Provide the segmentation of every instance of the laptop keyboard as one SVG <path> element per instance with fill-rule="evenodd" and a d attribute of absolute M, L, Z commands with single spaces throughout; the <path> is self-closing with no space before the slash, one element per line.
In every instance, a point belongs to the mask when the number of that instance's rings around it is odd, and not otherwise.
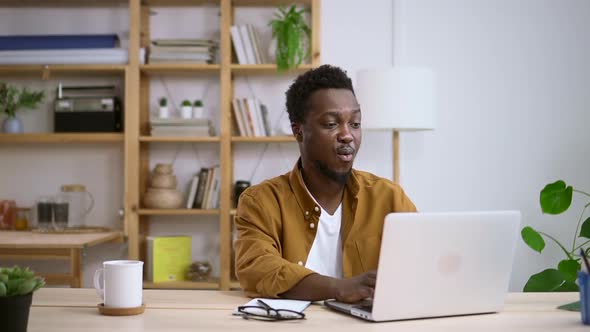
<path fill-rule="evenodd" d="M 363 300 L 353 307 L 369 312 L 373 312 L 372 311 L 373 302 L 372 299 L 366 299 L 364 300 Z"/>

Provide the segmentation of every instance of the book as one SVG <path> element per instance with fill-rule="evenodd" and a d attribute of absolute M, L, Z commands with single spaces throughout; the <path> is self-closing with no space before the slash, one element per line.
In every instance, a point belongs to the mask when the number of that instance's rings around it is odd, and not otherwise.
<path fill-rule="evenodd" d="M 233 25 L 230 29 L 232 41 L 238 62 L 240 64 L 248 64 L 248 61 L 246 57 L 243 41 L 240 35 L 238 26 Z"/>
<path fill-rule="evenodd" d="M 205 39 L 155 39 L 151 41 L 153 45 L 162 46 L 211 46 L 218 47 L 218 42 L 213 40 Z"/>
<path fill-rule="evenodd" d="M 260 51 L 257 43 L 255 37 L 254 28 L 252 25 L 248 24 L 247 23 L 246 27 L 251 44 L 254 55 L 256 65 L 257 64 L 262 64 L 261 51 Z"/>
<path fill-rule="evenodd" d="M 267 136 L 271 136 L 274 134 L 271 127 L 269 117 L 269 112 L 267 106 L 263 104 L 260 104 L 261 112 L 262 117 L 265 130 Z"/>
<path fill-rule="evenodd" d="M 192 208 L 195 199 L 197 187 L 198 186 L 199 178 L 198 174 L 192 177 L 191 183 L 189 188 L 189 192 L 187 196 L 187 200 L 186 207 L 188 209 Z"/>
<path fill-rule="evenodd" d="M 196 197 L 193 206 L 193 208 L 199 209 L 202 207 L 203 197 L 204 197 L 206 184 L 209 170 L 208 168 L 201 168 L 199 175 L 199 180 Z"/>
<path fill-rule="evenodd" d="M 178 281 L 187 280 L 186 273 L 192 261 L 191 250 L 192 238 L 189 236 L 153 236 L 147 238 L 148 257 L 147 276 L 149 281 L 157 282 Z"/>
<path fill-rule="evenodd" d="M 209 53 L 213 52 L 217 48 L 214 46 L 209 46 L 205 45 L 199 46 L 164 46 L 154 45 L 150 47 L 151 54 L 168 53 Z"/>
<path fill-rule="evenodd" d="M 113 48 L 117 47 L 118 37 L 116 34 L 81 34 L 79 35 L 74 34 L 70 35 L 12 35 L 0 36 L 0 50 L 52 50 L 75 49 Z"/>
<path fill-rule="evenodd" d="M 240 37 L 241 37 L 244 48 L 246 55 L 247 64 L 257 64 L 253 48 L 253 45 L 250 39 L 247 26 L 245 25 L 240 25 L 242 26 L 238 26 L 239 30 Z"/>
<path fill-rule="evenodd" d="M 234 119 L 237 126 L 238 131 L 237 131 L 239 136 L 247 136 L 247 134 L 244 123 L 244 118 L 243 120 L 242 114 L 240 110 L 239 101 L 236 97 L 232 101 Z"/>

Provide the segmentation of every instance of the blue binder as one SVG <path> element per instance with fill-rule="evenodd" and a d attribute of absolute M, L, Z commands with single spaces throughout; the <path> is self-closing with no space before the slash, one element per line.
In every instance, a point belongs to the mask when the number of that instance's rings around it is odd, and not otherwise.
<path fill-rule="evenodd" d="M 0 50 L 39 50 L 62 49 L 77 49 L 100 48 L 116 48 L 118 39 L 117 34 L 87 34 L 85 35 L 20 35 L 0 36 Z"/>

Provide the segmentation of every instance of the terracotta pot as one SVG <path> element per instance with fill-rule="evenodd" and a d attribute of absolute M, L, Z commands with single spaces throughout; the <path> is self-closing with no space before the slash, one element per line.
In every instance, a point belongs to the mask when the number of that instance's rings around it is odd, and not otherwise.
<path fill-rule="evenodd" d="M 146 208 L 162 209 L 167 209 L 180 208 L 184 200 L 182 193 L 177 190 L 173 189 L 167 189 L 149 188 L 144 196 L 143 202 Z"/>
<path fill-rule="evenodd" d="M 176 176 L 169 174 L 156 174 L 152 177 L 151 182 L 151 188 L 171 189 L 175 189 L 177 185 L 177 181 Z"/>

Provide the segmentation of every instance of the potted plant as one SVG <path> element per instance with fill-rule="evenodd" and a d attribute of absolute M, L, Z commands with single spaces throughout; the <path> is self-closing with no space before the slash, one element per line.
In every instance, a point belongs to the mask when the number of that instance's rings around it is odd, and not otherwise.
<path fill-rule="evenodd" d="M 278 11 L 275 15 L 275 19 L 268 24 L 272 27 L 273 44 L 276 41 L 276 48 L 274 51 L 274 55 L 279 71 L 295 68 L 310 56 L 310 48 L 311 30 L 305 20 L 304 13 L 308 11 L 306 8 L 298 9 L 295 4 L 288 8 L 283 7 L 279 7 Z M 273 45 L 271 42 L 271 50 Z"/>
<path fill-rule="evenodd" d="M 195 100 L 193 104 L 192 114 L 193 118 L 202 118 L 204 115 L 204 111 L 203 102 L 200 100 Z"/>
<path fill-rule="evenodd" d="M 552 240 L 563 251 L 565 258 L 558 263 L 557 268 L 549 268 L 531 276 L 525 285 L 523 291 L 528 292 L 571 291 L 578 291 L 578 285 L 575 283 L 578 272 L 581 266 L 579 253 L 582 248 L 587 256 L 590 250 L 590 246 L 584 248 L 590 241 L 590 216 L 583 221 L 584 214 L 590 205 L 590 201 L 584 207 L 574 231 L 574 237 L 571 249 L 567 249 L 554 237 L 541 231 L 538 231 L 529 226 L 524 227 L 521 232 L 522 238 L 527 245 L 534 250 L 541 253 L 545 246 L 545 238 Z M 560 180 L 546 185 L 540 193 L 540 203 L 543 213 L 555 215 L 565 212 L 570 207 L 572 200 L 573 192 L 589 197 L 588 193 L 575 189 L 571 186 L 566 185 L 565 181 Z M 580 245 L 578 241 L 582 242 Z"/>
<path fill-rule="evenodd" d="M 192 105 L 190 101 L 188 100 L 183 100 L 183 101 L 181 104 L 181 117 L 184 119 L 190 119 L 192 116 Z"/>
<path fill-rule="evenodd" d="M 3 123 L 3 131 L 7 133 L 22 133 L 24 129 L 22 122 L 16 115 L 16 112 L 21 109 L 34 109 L 38 104 L 44 100 L 45 95 L 45 91 L 30 91 L 24 86 L 20 91 L 17 87 L 9 85 L 6 83 L 0 82 L 0 112 L 5 113 L 7 116 Z"/>
<path fill-rule="evenodd" d="M 26 332 L 27 328 L 30 307 L 32 302 L 32 293 L 46 284 L 42 278 L 35 276 L 34 272 L 26 268 L 23 269 L 17 266 L 11 268 L 0 267 L 0 311 L 3 317 L 2 326 L 2 331 L 21 332 Z"/>
<path fill-rule="evenodd" d="M 169 116 L 169 112 L 167 104 L 167 99 L 164 97 L 163 97 L 159 99 L 159 117 L 162 118 L 168 118 Z"/>

